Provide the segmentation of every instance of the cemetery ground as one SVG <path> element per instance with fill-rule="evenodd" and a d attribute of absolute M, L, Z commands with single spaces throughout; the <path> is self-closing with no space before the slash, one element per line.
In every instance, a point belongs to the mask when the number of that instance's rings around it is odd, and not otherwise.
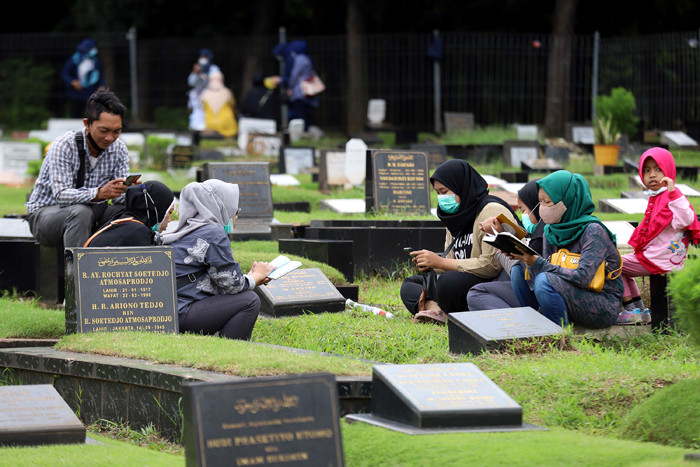
<path fill-rule="evenodd" d="M 360 423 L 341 422 L 345 458 L 347 465 L 489 465 L 511 463 L 521 465 L 679 465 L 687 452 L 700 449 L 699 400 L 700 351 L 684 335 L 674 332 L 592 338 L 575 335 L 569 329 L 562 338 L 533 340 L 476 356 L 450 354 L 446 327 L 414 324 L 397 295 L 403 277 L 412 271 L 405 264 L 394 264 L 375 274 L 356 277 L 360 302 L 373 304 L 397 315 L 394 320 L 358 311 L 258 320 L 250 343 L 193 335 L 162 335 L 143 333 L 65 334 L 64 310 L 42 307 L 36 299 L 16 297 L 8 290 L 0 300 L 0 338 L 30 338 L 57 339 L 56 349 L 126 357 L 220 372 L 248 377 L 328 371 L 337 375 L 371 375 L 372 362 L 399 364 L 412 363 L 472 362 L 523 407 L 524 422 L 548 428 L 545 432 L 469 433 L 411 436 Z M 103 445 L 50 446 L 34 448 L 0 448 L 0 465 L 82 465 L 163 465 L 184 460 L 178 443 L 167 443 L 148 430 L 132 430 L 115 420 L 90 429 L 114 435 L 119 441 L 91 432 Z M 299 187 L 273 187 L 273 201 L 310 201 L 312 213 L 275 212 L 275 217 L 283 223 L 307 223 L 312 219 L 339 218 L 335 213 L 317 210 L 319 201 L 330 196 L 321 194 L 308 175 L 301 175 Z M 597 206 L 598 199 L 619 196 L 620 189 L 627 189 L 627 173 L 593 177 L 591 159 L 573 159 L 567 169 L 586 174 Z M 234 256 L 246 270 L 256 258 L 273 259 L 278 253 L 276 241 L 234 242 Z M 23 203 L 31 187 L 0 187 L 0 215 L 24 212 Z M 144 173 L 144 179 L 159 177 L 177 191 L 190 181 L 184 174 Z M 319 267 L 335 284 L 344 282 L 342 274 L 329 266 L 300 258 L 305 267 Z M 330 197 L 361 198 L 365 191 L 359 188 L 333 192 Z M 601 219 L 640 221 L 641 215 L 605 214 Z M 493 164 L 476 167 L 482 174 L 499 174 L 501 165 Z M 15 384 L 12 373 L 0 374 L 0 384 Z M 288 351 L 278 346 L 312 351 L 304 353 Z M 700 165 L 692 154 L 693 160 L 680 163 Z M 343 219 L 366 218 L 357 214 Z M 430 204 L 437 205 L 434 193 Z M 698 211 L 698 199 L 692 201 Z"/>

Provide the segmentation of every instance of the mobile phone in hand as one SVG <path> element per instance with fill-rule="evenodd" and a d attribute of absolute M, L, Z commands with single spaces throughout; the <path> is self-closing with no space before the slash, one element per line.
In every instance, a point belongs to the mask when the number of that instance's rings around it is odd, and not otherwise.
<path fill-rule="evenodd" d="M 131 186 L 133 182 L 137 181 L 140 177 L 141 175 L 139 174 L 135 174 L 137 175 L 129 175 L 123 183 L 127 186 Z"/>
<path fill-rule="evenodd" d="M 413 251 L 412 247 L 404 247 L 403 250 L 407 253 L 409 254 Z"/>

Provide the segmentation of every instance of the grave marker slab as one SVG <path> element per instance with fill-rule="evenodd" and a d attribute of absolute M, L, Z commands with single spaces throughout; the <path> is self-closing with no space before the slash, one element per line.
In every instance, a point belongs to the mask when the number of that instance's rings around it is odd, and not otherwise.
<path fill-rule="evenodd" d="M 563 169 L 563 167 L 552 159 L 548 158 L 546 159 L 539 159 L 521 162 L 521 170 L 529 172 L 552 172 Z"/>
<path fill-rule="evenodd" d="M 365 193 L 366 211 L 386 211 L 399 214 L 414 213 L 430 213 L 429 176 L 426 153 L 422 152 L 379 150 L 367 150 L 367 173 L 365 187 Z"/>
<path fill-rule="evenodd" d="M 641 214 L 646 211 L 648 200 L 643 198 L 620 198 L 616 199 L 599 199 L 599 211 L 604 213 L 608 212 L 630 214 Z"/>
<path fill-rule="evenodd" d="M 444 117 L 446 133 L 452 133 L 458 131 L 469 130 L 473 130 L 475 126 L 474 114 L 470 113 L 444 112 Z"/>
<path fill-rule="evenodd" d="M 349 186 L 350 182 L 346 173 L 346 152 L 321 150 L 319 169 L 319 190 L 323 192 L 329 192 L 331 186 Z"/>
<path fill-rule="evenodd" d="M 238 122 L 238 145 L 241 150 L 246 150 L 249 142 L 249 133 L 255 133 L 271 135 L 277 134 L 277 125 L 275 120 L 267 119 L 262 119 L 242 117 Z"/>
<path fill-rule="evenodd" d="M 660 143 L 669 145 L 671 147 L 697 147 L 698 143 L 692 138 L 683 132 L 679 131 L 662 131 L 661 134 L 661 138 Z"/>
<path fill-rule="evenodd" d="M 591 145 L 595 144 L 595 137 L 593 127 L 589 126 L 571 126 L 572 137 L 572 141 L 576 144 L 586 144 Z"/>
<path fill-rule="evenodd" d="M 454 353 L 471 353 L 476 355 L 485 350 L 489 351 L 501 348 L 504 343 L 516 340 L 560 334 L 563 329 L 532 308 L 528 307 L 451 313 L 448 317 L 449 350 Z"/>
<path fill-rule="evenodd" d="M 359 185 L 364 182 L 366 174 L 366 152 L 368 148 L 364 141 L 358 138 L 352 138 L 346 143 L 345 150 L 345 174 L 350 184 L 355 185 Z"/>
<path fill-rule="evenodd" d="M 123 141 L 127 146 L 134 146 L 138 147 L 143 148 L 146 143 L 146 139 L 143 133 L 137 132 L 122 132 L 118 138 Z"/>
<path fill-rule="evenodd" d="M 386 117 L 386 101 L 383 99 L 370 99 L 368 103 L 367 115 L 367 119 L 370 124 L 375 125 L 381 125 L 385 121 Z"/>
<path fill-rule="evenodd" d="M 255 291 L 261 299 L 261 312 L 275 317 L 297 315 L 307 312 L 315 313 L 330 312 L 339 312 L 345 310 L 344 298 L 337 290 L 319 268 L 305 269 L 299 268 L 278 279 L 272 281 L 263 287 L 255 287 Z"/>
<path fill-rule="evenodd" d="M 86 438 L 86 431 L 83 425 L 52 385 L 48 384 L 38 385 L 0 386 L 0 446 L 32 446 L 52 444 L 84 443 Z"/>
<path fill-rule="evenodd" d="M 187 466 L 298 465 L 343 466 L 344 461 L 340 428 L 337 386 L 334 375 L 322 373 L 285 377 L 269 377 L 227 382 L 183 383 L 185 456 Z"/>
<path fill-rule="evenodd" d="M 516 125 L 516 129 L 517 135 L 518 140 L 526 140 L 537 141 L 538 137 L 538 129 L 537 125 Z"/>
<path fill-rule="evenodd" d="M 177 145 L 172 148 L 171 153 L 171 168 L 189 168 L 194 160 L 194 146 L 189 146 Z"/>
<path fill-rule="evenodd" d="M 246 147 L 246 153 L 250 155 L 279 157 L 281 145 L 281 138 L 275 134 L 265 134 L 252 132 L 248 134 L 248 143 Z"/>
<path fill-rule="evenodd" d="M 203 164 L 202 169 L 203 180 L 212 179 L 218 179 L 230 183 L 239 184 L 239 206 L 241 210 L 232 233 L 235 236 L 243 237 L 261 235 L 269 235 L 273 214 L 269 162 L 217 162 Z"/>
<path fill-rule="evenodd" d="M 292 144 L 302 138 L 305 128 L 305 124 L 303 119 L 293 119 L 289 121 L 288 127 L 289 139 Z"/>
<path fill-rule="evenodd" d="M 111 248 L 67 248 L 65 254 L 65 278 L 66 292 L 65 303 L 66 333 L 107 332 L 125 330 L 137 330 L 160 333 L 178 333 L 178 312 L 176 295 L 174 254 L 171 247 L 115 247 Z"/>
<path fill-rule="evenodd" d="M 347 415 L 349 419 L 363 421 L 410 434 L 453 431 L 504 431 L 530 429 L 535 428 L 522 423 L 522 408 L 472 363 L 373 365 L 371 414 L 359 414 Z"/>
<path fill-rule="evenodd" d="M 560 162 L 565 164 L 569 162 L 570 152 L 569 148 L 561 146 L 550 145 L 548 144 L 545 148 L 545 158 L 549 158 L 555 161 Z"/>
<path fill-rule="evenodd" d="M 28 171 L 30 161 L 41 160 L 42 156 L 41 145 L 37 143 L 7 142 L 0 142 L 0 183 L 5 183 L 12 184 L 25 182 L 29 178 Z"/>
<path fill-rule="evenodd" d="M 361 214 L 366 212 L 366 205 L 364 200 L 360 199 L 326 199 L 320 201 L 320 210 L 330 210 L 339 214 Z"/>
<path fill-rule="evenodd" d="M 603 223 L 616 237 L 616 244 L 619 249 L 624 248 L 631 248 L 628 242 L 635 228 L 628 222 L 624 221 L 604 221 Z"/>
<path fill-rule="evenodd" d="M 306 172 L 310 168 L 314 167 L 315 163 L 314 158 L 314 148 L 310 147 L 286 147 L 282 147 L 280 161 L 280 172 L 294 175 Z"/>
<path fill-rule="evenodd" d="M 540 144 L 536 141 L 505 140 L 503 144 L 503 161 L 506 166 L 515 167 L 520 167 L 522 162 L 525 161 L 534 160 L 539 158 Z"/>
<path fill-rule="evenodd" d="M 428 154 L 428 161 L 429 169 L 435 169 L 447 160 L 447 149 L 445 145 L 433 144 L 412 143 L 410 147 L 412 151 L 424 152 Z"/>

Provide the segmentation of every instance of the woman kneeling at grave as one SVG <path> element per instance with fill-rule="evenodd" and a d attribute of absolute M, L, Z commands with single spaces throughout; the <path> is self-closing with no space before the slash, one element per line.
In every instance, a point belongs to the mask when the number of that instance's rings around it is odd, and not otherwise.
<path fill-rule="evenodd" d="M 446 322 L 446 314 L 468 310 L 467 294 L 472 286 L 495 279 L 502 273 L 502 267 L 495 257 L 496 249 L 482 240 L 485 234 L 480 228 L 480 223 L 487 219 L 502 214 L 517 223 L 514 212 L 504 200 L 488 194 L 488 185 L 482 176 L 465 161 L 454 159 L 441 164 L 435 171 L 430 180 L 438 195 L 437 215 L 446 227 L 445 253 L 441 255 L 425 250 L 411 252 L 413 262 L 424 275 L 407 277 L 404 281 L 400 293 L 402 301 L 418 321 Z M 437 276 L 435 288 L 430 276 L 434 272 Z"/>
<path fill-rule="evenodd" d="M 178 295 L 179 331 L 200 333 L 211 335 L 217 333 L 223 337 L 249 340 L 260 308 L 260 301 L 253 289 L 268 281 L 267 276 L 275 268 L 264 262 L 254 262 L 250 272 L 244 275 L 239 264 L 234 260 L 228 235 L 232 229 L 238 214 L 239 192 L 238 185 L 212 179 L 201 183 L 193 182 L 184 187 L 180 196 L 180 214 L 178 228 L 163 235 L 163 243 L 174 247 Z"/>
<path fill-rule="evenodd" d="M 525 253 L 511 256 L 527 265 L 527 270 L 513 268 L 511 274 L 513 289 L 521 305 L 533 307 L 556 324 L 566 325 L 571 322 L 590 328 L 603 328 L 615 324 L 622 300 L 623 284 L 620 276 L 621 258 L 616 248 L 614 235 L 592 214 L 595 208 L 587 181 L 581 176 L 561 169 L 538 181 L 541 220 L 546 224 L 544 231 L 543 254 L 538 256 Z M 596 273 L 602 264 L 604 269 L 604 282 L 600 291 L 592 290 Z M 557 258 L 564 260 L 562 248 L 568 250 L 565 254 L 569 258 L 576 258 L 576 262 L 559 262 Z"/>
<path fill-rule="evenodd" d="M 165 229 L 170 220 L 170 215 L 174 207 L 174 196 L 171 190 L 164 184 L 158 181 L 149 181 L 136 185 L 130 186 L 126 191 L 126 197 L 125 208 L 120 217 L 108 223 L 88 239 L 83 246 L 88 247 L 148 246 L 160 244 L 161 240 L 159 233 Z"/>

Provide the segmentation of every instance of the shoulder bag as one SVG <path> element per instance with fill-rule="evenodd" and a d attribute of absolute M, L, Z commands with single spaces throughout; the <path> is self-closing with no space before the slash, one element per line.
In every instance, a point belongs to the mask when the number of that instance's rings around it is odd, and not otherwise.
<path fill-rule="evenodd" d="M 308 97 L 311 97 L 321 93 L 326 89 L 325 85 L 318 75 L 314 71 L 309 77 L 304 80 L 300 81 L 301 90 L 304 95 Z"/>
<path fill-rule="evenodd" d="M 605 272 L 606 261 L 603 261 L 598 268 L 594 277 L 588 286 L 588 290 L 595 292 L 601 292 L 604 286 L 605 279 L 612 280 L 616 279 L 621 274 L 622 264 L 622 259 L 620 255 L 620 267 L 618 269 L 611 271 L 606 275 Z M 550 263 L 554 265 L 569 269 L 577 269 L 582 255 L 578 253 L 573 253 L 563 247 L 550 257 Z M 618 250 L 618 256 L 620 254 Z"/>

